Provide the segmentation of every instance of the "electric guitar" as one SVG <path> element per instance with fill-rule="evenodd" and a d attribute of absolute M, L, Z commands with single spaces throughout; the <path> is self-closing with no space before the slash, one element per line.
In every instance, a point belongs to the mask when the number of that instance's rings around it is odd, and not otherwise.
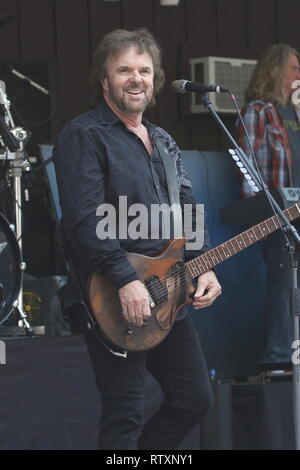
<path fill-rule="evenodd" d="M 139 279 L 144 283 L 149 293 L 151 312 L 151 318 L 140 328 L 127 322 L 121 312 L 121 305 L 119 301 L 118 289 L 104 276 L 94 273 L 90 277 L 87 284 L 87 297 L 90 309 L 104 338 L 114 345 L 126 351 L 140 351 L 150 349 L 160 343 L 169 333 L 174 323 L 178 310 L 184 305 L 192 302 L 189 292 L 192 280 L 227 259 L 262 239 L 282 226 L 282 222 L 275 215 L 271 217 L 188 262 L 184 263 L 182 259 L 186 238 L 171 239 L 162 253 L 154 257 L 131 253 L 127 254 L 129 260 L 137 271 Z M 296 204 L 283 211 L 290 222 L 300 216 L 300 205 Z"/>

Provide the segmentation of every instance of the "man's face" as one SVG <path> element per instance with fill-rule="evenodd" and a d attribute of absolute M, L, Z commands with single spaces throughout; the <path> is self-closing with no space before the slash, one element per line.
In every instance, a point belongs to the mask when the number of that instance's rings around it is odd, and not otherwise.
<path fill-rule="evenodd" d="M 146 52 L 142 53 L 138 53 L 136 48 L 132 46 L 119 54 L 108 57 L 106 64 L 106 76 L 102 83 L 104 97 L 108 103 L 112 105 L 116 110 L 129 117 L 136 117 L 141 115 L 151 100 L 153 93 L 153 80 L 154 74 L 152 57 Z"/>
<path fill-rule="evenodd" d="M 290 54 L 287 60 L 284 71 L 284 93 L 287 98 L 290 96 L 293 91 L 295 91 L 295 88 L 292 88 L 292 85 L 295 80 L 300 80 L 300 65 L 297 56 L 293 54 Z"/>

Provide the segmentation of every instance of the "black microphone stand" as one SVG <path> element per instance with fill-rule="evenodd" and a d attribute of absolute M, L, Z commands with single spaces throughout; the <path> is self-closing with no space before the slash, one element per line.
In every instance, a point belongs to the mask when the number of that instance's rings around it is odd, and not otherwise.
<path fill-rule="evenodd" d="M 281 220 L 281 226 L 287 236 L 291 275 L 292 281 L 292 286 L 290 289 L 290 299 L 291 311 L 294 321 L 294 340 L 293 345 L 298 348 L 299 342 L 299 321 L 300 311 L 299 292 L 297 284 L 297 274 L 298 264 L 295 251 L 295 244 L 300 245 L 300 236 L 296 229 L 289 221 L 272 195 L 261 177 L 249 161 L 247 156 L 244 152 L 238 145 L 214 109 L 206 94 L 202 93 L 202 103 L 212 116 L 233 145 L 234 150 L 229 149 L 229 152 L 238 165 L 249 177 L 249 183 L 255 192 L 262 190 L 264 191 L 276 216 Z M 294 415 L 295 443 L 296 450 L 300 450 L 300 367 L 299 360 L 293 360 L 293 393 Z"/>

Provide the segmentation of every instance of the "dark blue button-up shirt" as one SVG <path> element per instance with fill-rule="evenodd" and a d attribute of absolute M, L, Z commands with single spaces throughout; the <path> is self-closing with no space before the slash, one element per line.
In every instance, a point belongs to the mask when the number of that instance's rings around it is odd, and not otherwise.
<path fill-rule="evenodd" d="M 167 242 L 162 239 L 132 239 L 128 237 L 121 239 L 99 239 L 96 233 L 97 224 L 101 218 L 97 213 L 97 209 L 101 204 L 110 203 L 116 210 L 117 226 L 119 219 L 119 197 L 126 195 L 128 207 L 136 203 L 142 203 L 151 213 L 151 205 L 156 204 L 169 203 L 167 184 L 163 164 L 154 142 L 158 137 L 163 139 L 170 155 L 176 166 L 180 190 L 180 204 L 195 204 L 191 191 L 191 183 L 182 165 L 179 150 L 173 139 L 162 129 L 146 121 L 142 122 L 147 128 L 154 150 L 150 157 L 141 139 L 126 127 L 107 105 L 105 101 L 101 101 L 97 108 L 80 116 L 69 123 L 59 134 L 54 150 L 54 160 L 62 210 L 64 231 L 85 280 L 91 272 L 97 272 L 105 275 L 119 288 L 131 281 L 138 279 L 136 271 L 127 259 L 126 252 L 134 252 L 152 256 L 157 254 Z M 185 252 L 186 259 L 191 259 L 208 249 L 206 237 L 202 250 Z M 128 223 L 132 218 L 128 217 Z"/>

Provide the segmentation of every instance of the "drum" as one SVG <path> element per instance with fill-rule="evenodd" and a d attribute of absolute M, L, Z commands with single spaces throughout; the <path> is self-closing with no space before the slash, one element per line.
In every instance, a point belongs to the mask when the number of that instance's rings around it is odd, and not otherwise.
<path fill-rule="evenodd" d="M 22 283 L 22 273 L 21 266 L 22 258 L 20 248 L 17 239 L 6 218 L 0 213 L 0 325 L 7 319 L 14 309 L 14 304 L 18 297 Z"/>

